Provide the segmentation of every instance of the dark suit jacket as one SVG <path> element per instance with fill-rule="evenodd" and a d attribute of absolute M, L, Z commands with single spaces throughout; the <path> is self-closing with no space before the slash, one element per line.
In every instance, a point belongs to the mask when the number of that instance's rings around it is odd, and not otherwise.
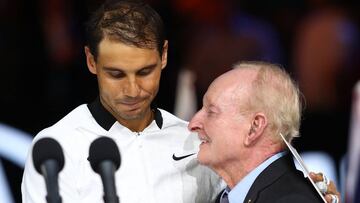
<path fill-rule="evenodd" d="M 245 198 L 244 203 L 270 203 L 274 202 L 279 203 L 318 203 L 323 202 L 319 195 L 313 187 L 309 180 L 305 179 L 303 173 L 296 169 L 291 154 L 286 154 L 271 164 L 263 171 L 259 175 L 255 180 L 248 193 Z"/>

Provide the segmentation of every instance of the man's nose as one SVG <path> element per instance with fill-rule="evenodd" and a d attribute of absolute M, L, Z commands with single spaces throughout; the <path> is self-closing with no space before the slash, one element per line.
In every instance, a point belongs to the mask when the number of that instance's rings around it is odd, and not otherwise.
<path fill-rule="evenodd" d="M 128 78 L 127 83 L 125 85 L 124 89 L 124 93 L 125 95 L 130 97 L 134 97 L 138 96 L 140 92 L 140 88 L 137 80 L 135 79 L 137 78 Z"/>
<path fill-rule="evenodd" d="M 189 131 L 194 131 L 196 132 L 200 130 L 201 128 L 202 130 L 201 114 L 201 110 L 197 112 L 193 117 L 189 123 L 188 126 Z"/>

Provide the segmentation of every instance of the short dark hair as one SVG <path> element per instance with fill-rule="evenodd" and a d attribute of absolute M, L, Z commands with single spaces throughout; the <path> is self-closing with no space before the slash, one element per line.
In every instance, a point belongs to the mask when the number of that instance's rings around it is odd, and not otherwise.
<path fill-rule="evenodd" d="M 141 0 L 108 0 L 99 7 L 90 17 L 86 25 L 86 32 L 87 44 L 96 61 L 98 54 L 98 48 L 100 42 L 104 37 L 108 37 L 109 39 L 121 42 L 125 44 L 135 46 L 141 48 L 147 48 L 152 49 L 156 48 L 159 52 L 160 56 L 162 55 L 163 47 L 165 40 L 165 32 L 163 22 L 158 13 L 146 3 Z"/>

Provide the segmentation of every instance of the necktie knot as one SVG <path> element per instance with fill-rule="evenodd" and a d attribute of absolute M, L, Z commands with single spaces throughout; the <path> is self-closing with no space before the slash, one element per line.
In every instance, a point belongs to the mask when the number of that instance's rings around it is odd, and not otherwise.
<path fill-rule="evenodd" d="M 225 190 L 222 195 L 220 199 L 220 203 L 229 203 L 228 196 L 228 191 Z"/>

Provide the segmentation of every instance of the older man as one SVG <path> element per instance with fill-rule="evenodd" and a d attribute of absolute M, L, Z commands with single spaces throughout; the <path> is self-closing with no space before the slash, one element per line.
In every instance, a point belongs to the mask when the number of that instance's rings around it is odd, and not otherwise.
<path fill-rule="evenodd" d="M 200 150 L 198 154 L 198 159 L 200 163 L 208 166 L 224 179 L 228 186 L 221 195 L 220 202 L 315 202 L 323 202 L 309 181 L 305 179 L 302 173 L 295 168 L 291 155 L 286 150 L 286 146 L 282 140 L 280 134 L 289 142 L 299 134 L 301 111 L 301 103 L 299 97 L 299 90 L 286 72 L 276 65 L 262 62 L 243 62 L 236 65 L 234 69 L 218 77 L 210 86 L 203 99 L 203 108 L 194 116 L 189 125 L 189 130 L 197 132 L 201 141 Z M 331 202 L 332 197 L 328 196 L 326 201 Z"/>

